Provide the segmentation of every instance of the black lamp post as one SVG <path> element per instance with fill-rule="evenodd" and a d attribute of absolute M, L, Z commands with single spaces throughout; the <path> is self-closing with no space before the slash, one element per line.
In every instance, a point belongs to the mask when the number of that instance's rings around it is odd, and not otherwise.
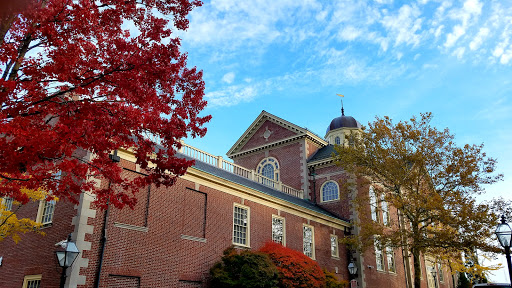
<path fill-rule="evenodd" d="M 501 223 L 498 225 L 495 233 L 501 246 L 504 248 L 506 256 L 508 267 L 509 275 L 509 279 L 512 284 L 512 275 L 510 249 L 511 245 L 512 231 L 510 227 L 505 221 L 505 217 L 503 214 L 501 218 Z"/>
<path fill-rule="evenodd" d="M 79 254 L 80 253 L 75 243 L 71 241 L 71 234 L 69 233 L 67 241 L 62 244 L 60 249 L 55 252 L 57 259 L 59 263 L 59 266 L 63 268 L 60 281 L 60 288 L 64 288 L 67 268 L 71 266 Z"/>

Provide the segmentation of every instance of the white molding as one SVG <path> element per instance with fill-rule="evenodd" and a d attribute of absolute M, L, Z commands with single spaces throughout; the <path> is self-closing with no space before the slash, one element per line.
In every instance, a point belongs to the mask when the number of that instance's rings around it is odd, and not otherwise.
<path fill-rule="evenodd" d="M 198 237 L 186 235 L 182 234 L 181 237 L 181 239 L 194 241 L 199 242 L 206 243 L 207 241 L 207 239 L 205 238 Z"/>

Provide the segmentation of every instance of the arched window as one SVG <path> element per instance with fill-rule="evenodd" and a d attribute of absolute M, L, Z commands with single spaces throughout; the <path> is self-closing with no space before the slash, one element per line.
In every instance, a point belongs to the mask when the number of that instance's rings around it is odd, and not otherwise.
<path fill-rule="evenodd" d="M 276 181 L 279 181 L 279 165 L 278 160 L 272 157 L 267 157 L 260 162 L 256 170 L 257 173 L 262 175 L 263 176 Z"/>
<path fill-rule="evenodd" d="M 340 199 L 339 198 L 339 189 L 338 184 L 334 181 L 328 181 L 323 184 L 321 188 L 322 198 L 322 202 L 332 201 Z"/>
<path fill-rule="evenodd" d="M 338 136 L 336 136 L 335 139 L 335 143 L 336 145 L 340 145 L 341 143 L 340 137 Z"/>

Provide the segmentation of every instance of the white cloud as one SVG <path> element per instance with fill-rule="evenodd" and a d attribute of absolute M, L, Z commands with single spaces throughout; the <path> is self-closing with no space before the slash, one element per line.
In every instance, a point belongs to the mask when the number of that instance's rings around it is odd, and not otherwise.
<path fill-rule="evenodd" d="M 454 46 L 455 42 L 463 35 L 465 34 L 465 28 L 461 25 L 457 25 L 453 28 L 453 32 L 447 35 L 447 39 L 444 45 L 445 47 L 449 48 L 453 46 Z"/>
<path fill-rule="evenodd" d="M 476 50 L 481 46 L 483 42 L 489 34 L 490 30 L 488 28 L 482 27 L 484 28 L 480 28 L 479 32 L 471 42 L 469 45 L 470 49 L 472 50 Z"/>
<path fill-rule="evenodd" d="M 384 16 L 381 22 L 383 26 L 388 32 L 388 36 L 395 40 L 395 46 L 399 45 L 403 43 L 415 46 L 419 45 L 421 36 L 416 32 L 420 32 L 422 19 L 418 17 L 422 14 L 421 13 L 417 6 L 403 5 L 399 10 L 397 15 L 388 15 Z"/>
<path fill-rule="evenodd" d="M 459 60 L 463 59 L 464 54 L 465 50 L 465 47 L 458 47 L 458 48 L 454 50 L 453 55 L 455 55 Z"/>
<path fill-rule="evenodd" d="M 222 78 L 222 81 L 226 83 L 230 84 L 234 81 L 235 77 L 235 74 L 232 72 L 228 72 L 230 73 L 226 73 Z"/>
<path fill-rule="evenodd" d="M 463 36 L 470 25 L 470 19 L 473 24 L 477 22 L 477 18 L 478 18 L 482 11 L 483 4 L 476 0 L 467 0 L 461 9 L 454 8 L 448 12 L 448 17 L 454 20 L 460 21 L 460 24 L 454 26 L 453 31 L 447 35 L 446 41 L 444 45 L 447 48 L 453 47 L 462 35 Z"/>
<path fill-rule="evenodd" d="M 209 92 L 205 94 L 205 97 L 208 102 L 208 107 L 225 106 L 233 106 L 238 104 L 242 102 L 249 102 L 253 100 L 257 95 L 257 91 L 256 87 L 252 86 L 231 86 L 219 91 Z"/>
<path fill-rule="evenodd" d="M 360 36 L 364 32 L 352 26 L 347 26 L 340 31 L 338 35 L 341 40 L 350 41 L 354 40 Z"/>

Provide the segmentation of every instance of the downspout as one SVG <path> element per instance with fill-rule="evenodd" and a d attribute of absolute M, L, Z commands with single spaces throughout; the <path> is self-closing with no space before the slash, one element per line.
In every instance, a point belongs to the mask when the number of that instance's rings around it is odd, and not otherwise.
<path fill-rule="evenodd" d="M 105 211 L 103 224 L 102 231 L 102 236 L 100 240 L 100 249 L 99 262 L 95 279 L 94 286 L 95 288 L 99 288 L 102 268 L 107 239 L 107 227 L 109 212 L 109 197 L 107 200 L 107 208 Z M 109 157 L 113 162 L 118 163 L 120 162 L 120 158 L 117 154 L 117 150 L 115 150 L 113 155 L 109 155 Z M 111 181 L 109 179 L 108 185 L 108 189 L 110 189 L 111 185 Z"/>

